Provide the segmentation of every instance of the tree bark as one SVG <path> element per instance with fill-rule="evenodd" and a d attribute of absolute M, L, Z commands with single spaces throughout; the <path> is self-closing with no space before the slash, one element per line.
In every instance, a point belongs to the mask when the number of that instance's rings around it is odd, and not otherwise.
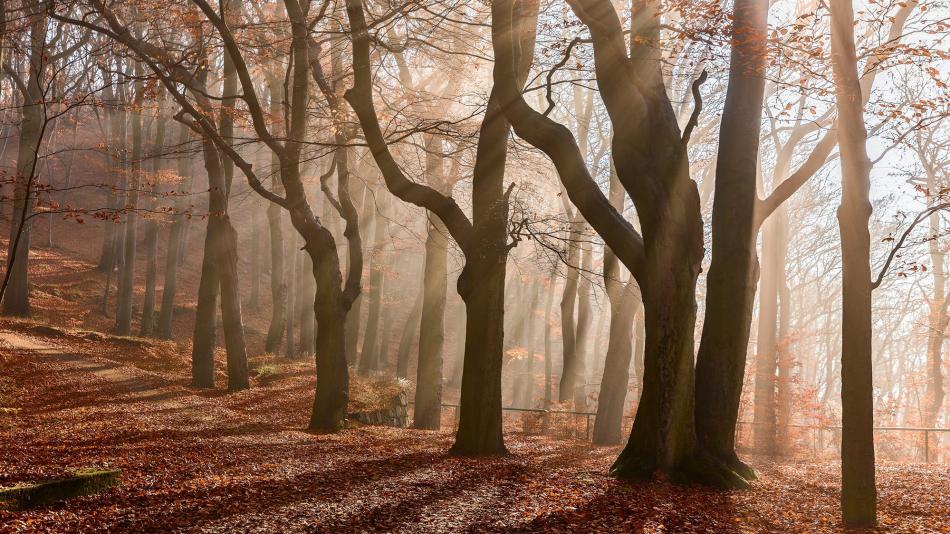
<path fill-rule="evenodd" d="M 175 200 L 173 220 L 169 233 L 166 257 L 161 307 L 159 313 L 156 335 L 162 339 L 170 339 L 172 334 L 172 325 L 177 287 L 177 269 L 180 258 L 181 242 L 183 238 L 185 222 L 187 218 L 185 213 L 187 192 L 192 187 L 187 186 L 178 188 Z M 193 159 L 186 157 L 179 157 L 178 173 L 182 180 L 182 184 L 193 182 Z M 190 136 L 186 127 L 180 127 L 179 145 L 183 145 L 188 141 Z"/>
<path fill-rule="evenodd" d="M 126 219 L 124 227 L 123 263 L 120 272 L 118 283 L 115 333 L 119 335 L 130 335 L 133 305 L 137 226 L 138 191 L 141 181 L 141 164 L 143 153 L 142 110 L 132 109 L 132 148 L 130 172 Z M 139 107 L 144 100 L 145 85 L 143 80 L 144 68 L 140 61 L 135 61 L 134 72 L 136 76 L 134 106 Z"/>
<path fill-rule="evenodd" d="M 712 259 L 708 275 L 705 316 L 696 365 L 696 402 L 695 417 L 697 437 L 701 447 L 747 479 L 754 478 L 754 473 L 735 453 L 735 433 L 759 267 L 756 255 L 756 182 L 761 116 L 765 85 L 766 43 L 768 0 L 737 0 L 734 6 L 730 70 L 719 140 L 712 218 Z"/>
<path fill-rule="evenodd" d="M 447 267 L 448 235 L 444 224 L 436 217 L 430 217 L 425 248 L 425 260 L 423 281 L 419 349 L 416 380 L 414 428 L 439 430 L 441 422 L 442 372 L 444 337 L 444 320 L 447 291 Z"/>
<path fill-rule="evenodd" d="M 424 287 L 420 287 L 405 324 L 398 348 L 397 357 L 396 376 L 399 378 L 407 378 L 409 370 L 410 354 L 415 335 L 421 331 L 421 317 L 424 294 Z"/>
<path fill-rule="evenodd" d="M 876 525 L 876 502 L 873 415 L 871 281 L 870 264 L 870 237 L 868 227 L 872 209 L 869 198 L 871 164 L 867 156 L 866 143 L 867 135 L 863 115 L 863 102 L 853 34 L 854 20 L 852 3 L 848 0 L 830 0 L 832 60 L 838 118 L 838 141 L 841 159 L 842 197 L 837 214 L 841 239 L 842 263 L 842 360 L 841 379 L 842 425 L 841 457 L 842 461 L 842 514 L 845 525 L 852 528 Z"/>
<path fill-rule="evenodd" d="M 383 275 L 384 259 L 384 254 L 388 230 L 388 220 L 383 203 L 389 200 L 389 195 L 374 195 L 377 202 L 373 204 L 377 211 L 374 229 L 374 240 L 370 273 L 370 283 L 367 321 L 360 358 L 360 365 L 359 369 L 361 374 L 368 374 L 379 369 L 379 354 L 381 318 L 385 279 Z"/>
<path fill-rule="evenodd" d="M 578 272 L 580 253 L 577 243 L 579 237 L 580 215 L 574 216 L 568 213 L 571 220 L 571 229 L 568 236 L 567 271 L 560 306 L 561 333 L 562 343 L 562 368 L 558 391 L 558 402 L 563 403 L 574 400 L 577 387 L 577 363 L 575 321 L 575 311 L 579 276 Z"/>
<path fill-rule="evenodd" d="M 145 224 L 144 240 L 143 245 L 146 252 L 146 266 L 145 289 L 140 325 L 140 337 L 150 337 L 155 335 L 156 327 L 155 307 L 156 303 L 156 286 L 158 274 L 157 256 L 158 252 L 158 222 L 153 218 L 149 218 Z M 159 108 L 160 116 L 156 118 L 157 124 L 152 167 L 152 183 L 147 208 L 152 211 L 157 205 L 158 181 L 160 172 L 164 169 L 162 154 L 164 150 L 165 127 L 167 118 Z"/>

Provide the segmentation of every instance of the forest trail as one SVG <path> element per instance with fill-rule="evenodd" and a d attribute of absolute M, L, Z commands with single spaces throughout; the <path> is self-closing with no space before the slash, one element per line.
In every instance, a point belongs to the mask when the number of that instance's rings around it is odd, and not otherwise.
<path fill-rule="evenodd" d="M 58 532 L 127 531 L 271 532 L 275 531 L 366 532 L 638 531 L 662 528 L 675 532 L 838 531 L 836 463 L 777 463 L 754 459 L 761 477 L 752 491 L 722 492 L 661 482 L 629 484 L 605 476 L 617 447 L 593 447 L 583 442 L 510 434 L 506 437 L 512 455 L 475 459 L 447 456 L 452 434 L 377 427 L 353 428 L 332 436 L 303 432 L 312 399 L 312 367 L 302 363 L 283 367 L 274 381 L 255 381 L 251 390 L 230 394 L 222 389 L 201 391 L 190 388 L 187 351 L 174 343 L 121 337 L 80 330 L 64 330 L 30 322 L 0 321 L 0 406 L 16 408 L 15 414 L 0 414 L 0 486 L 58 476 L 75 466 L 121 468 L 122 485 L 107 492 L 25 512 L 0 511 L 0 532 L 54 531 Z M 882 522 L 890 531 L 913 532 L 938 528 L 950 509 L 950 498 L 936 488 L 950 486 L 950 471 L 945 466 L 887 465 L 879 467 Z"/>
<path fill-rule="evenodd" d="M 128 411 L 129 423 L 135 426 L 144 426 L 164 413 L 176 412 L 174 430 L 180 431 L 206 424 L 216 419 L 234 421 L 241 418 L 239 413 L 225 409 L 156 373 L 104 357 L 86 354 L 50 340 L 43 340 L 12 330 L 0 330 L 0 350 L 11 350 L 14 357 L 32 357 L 48 365 L 50 370 L 67 382 L 92 382 L 100 387 L 106 402 L 134 404 L 137 409 Z"/>

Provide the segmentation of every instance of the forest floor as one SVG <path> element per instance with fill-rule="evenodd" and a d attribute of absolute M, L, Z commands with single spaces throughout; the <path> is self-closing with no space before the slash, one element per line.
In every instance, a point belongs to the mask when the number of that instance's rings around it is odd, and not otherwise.
<path fill-rule="evenodd" d="M 509 456 L 475 459 L 448 456 L 450 433 L 364 426 L 333 435 L 304 433 L 313 388 L 312 363 L 268 363 L 278 370 L 240 394 L 190 389 L 187 357 L 176 343 L 109 336 L 85 330 L 56 328 L 29 321 L 0 321 L 0 463 L 0 465 L 0 487 L 57 476 L 72 468 L 103 467 L 122 469 L 122 485 L 108 491 L 25 512 L 0 511 L 0 532 L 150 531 L 479 532 L 507 531 L 648 532 L 840 532 L 837 464 L 802 461 L 773 462 L 751 457 L 761 477 L 750 490 L 723 492 L 665 482 L 622 483 L 605 475 L 618 447 L 593 447 L 585 442 L 508 434 Z M 881 530 L 900 532 L 950 532 L 950 469 L 947 465 L 885 464 L 878 466 Z"/>

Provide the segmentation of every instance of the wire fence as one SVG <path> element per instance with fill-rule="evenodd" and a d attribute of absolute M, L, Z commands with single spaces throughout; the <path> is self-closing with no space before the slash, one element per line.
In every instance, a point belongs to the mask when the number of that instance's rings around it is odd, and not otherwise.
<path fill-rule="evenodd" d="M 874 428 L 877 458 L 892 461 L 905 461 L 931 463 L 949 463 L 950 451 L 945 440 L 940 439 L 950 428 L 907 427 L 883 426 Z M 596 412 L 504 407 L 503 412 L 503 423 L 505 432 L 591 441 Z M 784 455 L 834 459 L 840 454 L 841 425 L 822 425 L 790 424 L 776 426 L 780 444 L 779 452 Z M 756 452 L 753 428 L 758 424 L 741 420 L 737 425 L 736 436 L 737 449 L 746 452 Z M 441 429 L 456 430 L 458 424 L 459 404 L 442 403 Z M 628 436 L 634 417 L 625 415 L 622 419 L 622 436 Z"/>

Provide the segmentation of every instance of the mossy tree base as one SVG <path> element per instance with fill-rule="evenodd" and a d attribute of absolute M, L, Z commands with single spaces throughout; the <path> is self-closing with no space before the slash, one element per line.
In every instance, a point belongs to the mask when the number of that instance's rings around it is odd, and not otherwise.
<path fill-rule="evenodd" d="M 51 503 L 76 497 L 95 494 L 120 484 L 120 470 L 79 470 L 71 477 L 32 484 L 0 489 L 0 506 L 15 510 L 20 510 L 38 507 Z"/>
<path fill-rule="evenodd" d="M 748 481 L 752 481 L 757 479 L 757 476 L 753 468 L 741 460 L 734 451 L 730 451 L 727 453 L 712 455 L 720 462 L 743 478 Z"/>
<path fill-rule="evenodd" d="M 710 455 L 698 452 L 691 455 L 681 461 L 672 468 L 664 469 L 659 468 L 655 456 L 648 454 L 628 454 L 624 451 L 610 468 L 610 475 L 622 480 L 639 481 L 648 481 L 652 479 L 658 474 L 664 475 L 674 482 L 679 483 L 696 483 L 720 489 L 747 489 L 749 485 L 747 479 L 718 459 Z"/>

